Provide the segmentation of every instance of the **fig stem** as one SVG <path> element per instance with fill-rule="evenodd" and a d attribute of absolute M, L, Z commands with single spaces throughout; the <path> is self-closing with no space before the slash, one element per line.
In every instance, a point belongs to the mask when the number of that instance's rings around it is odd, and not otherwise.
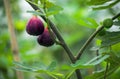
<path fill-rule="evenodd" d="M 104 78 L 102 79 L 106 79 L 107 75 L 107 72 L 109 68 L 109 63 L 107 61 L 106 68 L 106 69 L 104 73 Z"/>
<path fill-rule="evenodd" d="M 47 26 L 50 33 L 50 35 L 52 39 L 56 44 L 61 45 L 63 44 L 61 42 L 56 40 L 55 36 L 52 31 L 51 32 L 49 20 L 47 16 L 45 16 L 46 18 L 46 22 L 48 26 Z M 44 10 L 46 10 L 45 7 Z M 46 11 L 45 12 L 46 14 Z"/>

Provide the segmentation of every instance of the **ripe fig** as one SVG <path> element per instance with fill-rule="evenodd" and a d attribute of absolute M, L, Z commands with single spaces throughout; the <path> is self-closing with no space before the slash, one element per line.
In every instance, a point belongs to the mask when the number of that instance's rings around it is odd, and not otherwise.
<path fill-rule="evenodd" d="M 42 21 L 36 16 L 33 16 L 28 22 L 27 27 L 26 25 L 26 30 L 28 34 L 36 36 L 42 34 L 44 31 L 44 25 Z"/>
<path fill-rule="evenodd" d="M 103 26 L 107 28 L 110 28 L 113 24 L 113 20 L 110 18 L 108 18 L 103 21 Z"/>
<path fill-rule="evenodd" d="M 54 42 L 51 36 L 50 35 L 49 30 L 48 32 L 48 28 L 45 28 L 45 29 L 42 35 L 39 35 L 38 39 L 37 37 L 37 42 L 41 45 L 47 47 L 51 46 L 55 43 Z"/>

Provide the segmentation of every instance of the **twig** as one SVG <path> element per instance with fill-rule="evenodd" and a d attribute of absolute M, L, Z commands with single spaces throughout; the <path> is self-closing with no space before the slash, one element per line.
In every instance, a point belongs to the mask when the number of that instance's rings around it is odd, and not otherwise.
<path fill-rule="evenodd" d="M 14 29 L 13 26 L 12 17 L 11 13 L 10 4 L 9 0 L 4 0 L 4 7 L 5 5 L 6 14 L 8 21 L 8 27 L 10 34 L 11 48 L 13 53 L 13 57 L 14 61 L 15 61 L 19 62 L 20 60 L 18 48 L 17 42 Z M 16 71 L 17 77 L 17 79 L 23 79 L 23 75 L 21 71 Z"/>
<path fill-rule="evenodd" d="M 105 27 L 103 26 L 102 26 L 98 28 L 88 39 L 83 45 L 79 51 L 76 57 L 76 60 L 78 60 L 81 56 L 83 53 L 83 52 L 86 48 L 91 42 L 95 37 L 97 34 L 98 33 Z M 112 21 L 113 20 L 120 16 L 120 13 L 118 13 L 118 14 L 112 17 Z"/>
<path fill-rule="evenodd" d="M 79 51 L 78 55 L 76 56 L 76 60 L 78 60 L 81 56 L 83 53 L 83 52 L 89 44 L 90 42 L 91 44 L 91 42 L 97 34 L 97 33 L 103 29 L 105 27 L 102 26 L 98 28 L 88 39 L 84 44 L 80 50 Z"/>
<path fill-rule="evenodd" d="M 113 19 L 111 20 L 114 20 L 120 16 L 120 13 L 119 13 L 111 18 Z"/>
<path fill-rule="evenodd" d="M 106 77 L 109 66 L 109 63 L 107 61 L 106 69 L 104 75 L 104 79 L 106 79 L 107 75 Z"/>
<path fill-rule="evenodd" d="M 65 42 L 58 30 L 54 24 L 48 19 L 48 20 L 50 27 L 55 34 L 58 39 L 61 43 L 61 45 L 64 49 L 69 57 L 72 63 L 75 63 L 76 61 L 76 60 L 73 54 L 72 53 L 72 52 Z M 27 1 L 32 7 L 34 10 L 40 10 L 41 14 L 42 12 L 37 6 L 33 4 L 28 1 Z M 77 68 L 76 73 L 78 79 L 82 79 L 81 73 L 79 69 L 78 70 Z M 41 15 L 42 18 L 46 21 L 47 21 L 45 16 Z"/>

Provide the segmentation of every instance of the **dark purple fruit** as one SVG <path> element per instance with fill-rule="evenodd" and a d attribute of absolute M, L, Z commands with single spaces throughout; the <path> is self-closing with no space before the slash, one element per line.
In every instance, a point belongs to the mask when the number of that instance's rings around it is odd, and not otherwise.
<path fill-rule="evenodd" d="M 26 30 L 28 34 L 36 36 L 42 34 L 44 31 L 44 25 L 42 21 L 36 16 L 33 16 L 28 22 L 26 29 Z"/>
<path fill-rule="evenodd" d="M 54 42 L 51 36 L 50 35 L 49 30 L 48 32 L 48 28 L 45 28 L 45 29 L 42 35 L 38 35 L 40 36 L 37 38 L 38 43 L 43 46 L 48 47 L 53 45 L 54 43 Z"/>

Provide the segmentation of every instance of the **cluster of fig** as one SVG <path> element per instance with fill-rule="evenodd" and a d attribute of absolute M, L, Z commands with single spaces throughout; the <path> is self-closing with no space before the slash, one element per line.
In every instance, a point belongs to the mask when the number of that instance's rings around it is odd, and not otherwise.
<path fill-rule="evenodd" d="M 36 16 L 33 16 L 28 22 L 27 27 L 26 25 L 26 30 L 28 34 L 35 36 L 38 36 L 37 41 L 40 45 L 47 47 L 51 46 L 55 43 L 54 42 L 51 36 L 47 27 L 45 28 L 43 23 L 41 19 Z"/>

